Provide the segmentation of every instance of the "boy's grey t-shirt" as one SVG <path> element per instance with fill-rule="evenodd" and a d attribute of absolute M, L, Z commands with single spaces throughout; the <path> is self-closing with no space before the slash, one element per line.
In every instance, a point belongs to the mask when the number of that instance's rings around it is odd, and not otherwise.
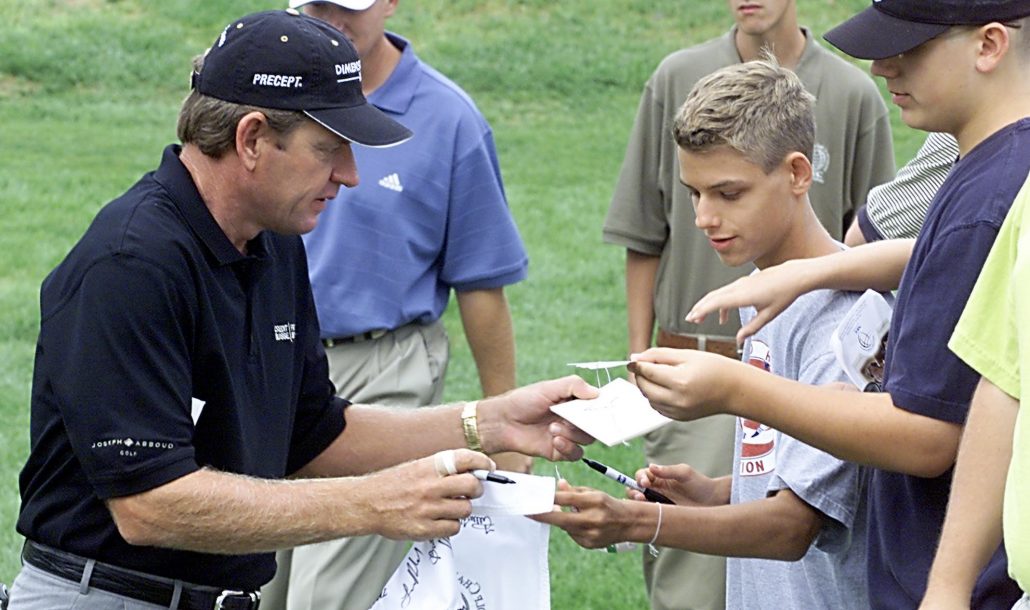
<path fill-rule="evenodd" d="M 868 609 L 865 554 L 866 535 L 865 472 L 860 466 L 839 459 L 753 421 L 737 418 L 731 502 L 735 504 L 759 500 L 786 488 L 829 518 L 803 559 L 795 562 L 745 558 L 728 558 L 726 608 L 743 610 L 768 609 Z M 743 361 L 781 376 L 814 385 L 847 380 L 830 347 L 831 334 L 861 293 L 819 290 L 804 295 L 745 343 Z M 757 313 L 752 307 L 739 310 L 745 324 Z"/>

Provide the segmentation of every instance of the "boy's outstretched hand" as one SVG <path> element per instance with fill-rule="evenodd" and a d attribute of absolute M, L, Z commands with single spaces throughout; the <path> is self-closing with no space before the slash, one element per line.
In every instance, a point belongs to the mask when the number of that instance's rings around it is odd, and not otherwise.
<path fill-rule="evenodd" d="M 721 412 L 722 396 L 732 388 L 734 366 L 743 366 L 740 362 L 715 354 L 694 350 L 666 348 L 653 348 L 641 353 L 632 355 L 629 370 L 635 374 L 636 383 L 642 392 L 651 402 L 653 408 L 667 417 L 681 421 L 690 421 Z"/>

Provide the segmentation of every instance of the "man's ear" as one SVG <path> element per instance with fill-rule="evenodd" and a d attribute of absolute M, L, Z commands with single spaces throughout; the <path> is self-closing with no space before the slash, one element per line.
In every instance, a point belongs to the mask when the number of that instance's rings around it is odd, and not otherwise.
<path fill-rule="evenodd" d="M 807 156 L 800 152 L 793 152 L 788 155 L 784 161 L 790 172 L 791 180 L 791 187 L 795 194 L 800 195 L 807 193 L 812 184 L 813 176 L 813 170 L 812 165 Z"/>
<path fill-rule="evenodd" d="M 978 71 L 986 73 L 994 71 L 1001 62 L 1005 55 L 1009 52 L 1012 41 L 1009 29 L 1002 24 L 995 22 L 980 27 L 977 32 L 977 48 L 976 67 Z"/>
<path fill-rule="evenodd" d="M 268 136 L 269 130 L 267 119 L 263 113 L 256 111 L 247 114 L 238 121 L 236 132 L 236 153 L 244 167 L 249 171 L 253 170 L 261 153 L 259 145 L 260 141 Z"/>

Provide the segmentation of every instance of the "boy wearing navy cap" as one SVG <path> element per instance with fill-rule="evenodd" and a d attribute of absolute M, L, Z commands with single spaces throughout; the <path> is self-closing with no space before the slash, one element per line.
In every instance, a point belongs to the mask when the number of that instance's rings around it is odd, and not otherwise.
<path fill-rule="evenodd" d="M 512 450 L 553 459 L 578 458 L 586 436 L 549 413 L 549 406 L 572 395 L 591 397 L 597 393 L 576 377 L 540 384 L 476 403 L 400 412 L 355 405 L 335 396 L 322 349 L 301 239 L 339 189 L 359 181 L 350 143 L 387 147 L 411 137 L 409 131 L 366 102 L 360 88 L 361 63 L 350 41 L 330 26 L 294 11 L 271 11 L 242 17 L 228 26 L 196 67 L 191 91 L 180 113 L 178 132 L 183 145 L 165 148 L 160 167 L 102 209 L 66 259 L 44 280 L 31 402 L 31 452 L 20 478 L 22 505 L 16 529 L 25 537 L 24 564 L 11 592 L 11 610 L 195 608 L 257 609 L 260 587 L 273 576 L 275 549 L 371 532 L 399 540 L 452 536 L 483 488 L 467 470 L 494 466 L 484 452 Z"/>
<path fill-rule="evenodd" d="M 901 279 L 888 342 L 883 393 L 843 393 L 834 389 L 809 387 L 745 370 L 729 371 L 741 365 L 683 351 L 651 350 L 638 357 L 638 383 L 661 412 L 685 420 L 723 411 L 754 419 L 838 456 L 875 467 L 870 483 L 869 590 L 873 608 L 913 608 L 922 598 L 945 511 L 959 439 L 979 375 L 947 349 L 947 343 L 1001 225 L 1030 168 L 1030 48 L 1026 26 L 1030 0 L 879 0 L 865 11 L 826 34 L 826 39 L 848 54 L 873 60 L 871 72 L 884 78 L 905 123 L 916 128 L 954 134 L 961 155 L 933 203 L 915 246 L 886 243 L 771 268 L 704 297 L 687 318 L 695 320 L 730 307 L 756 304 L 759 314 L 738 336 L 752 334 L 799 293 L 816 288 L 889 289 Z M 1020 592 L 1007 576 L 1004 549 L 997 547 L 971 593 L 973 607 L 1010 609 Z"/>

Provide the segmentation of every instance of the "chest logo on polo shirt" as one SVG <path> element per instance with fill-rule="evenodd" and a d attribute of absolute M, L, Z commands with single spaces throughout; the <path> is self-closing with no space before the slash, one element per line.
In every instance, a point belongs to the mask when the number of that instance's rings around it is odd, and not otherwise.
<path fill-rule="evenodd" d="M 404 188 L 400 181 L 399 175 L 396 173 L 392 173 L 379 180 L 378 184 L 383 187 L 396 192 L 403 192 Z"/>
<path fill-rule="evenodd" d="M 293 323 L 277 324 L 273 326 L 275 341 L 284 341 L 293 342 L 295 339 L 295 324 Z"/>
<path fill-rule="evenodd" d="M 740 476 L 759 476 L 771 473 L 775 470 L 776 462 L 775 443 L 776 431 L 770 427 L 753 420 L 738 417 L 738 431 L 741 441 L 738 472 Z M 748 352 L 747 363 L 755 367 L 769 372 L 771 368 L 771 351 L 766 343 L 753 339 L 748 342 Z"/>
<path fill-rule="evenodd" d="M 829 167 L 830 163 L 830 155 L 828 149 L 822 143 L 815 143 L 813 150 L 813 156 L 812 160 L 813 172 L 813 181 L 820 184 L 825 183 L 825 174 Z"/>

